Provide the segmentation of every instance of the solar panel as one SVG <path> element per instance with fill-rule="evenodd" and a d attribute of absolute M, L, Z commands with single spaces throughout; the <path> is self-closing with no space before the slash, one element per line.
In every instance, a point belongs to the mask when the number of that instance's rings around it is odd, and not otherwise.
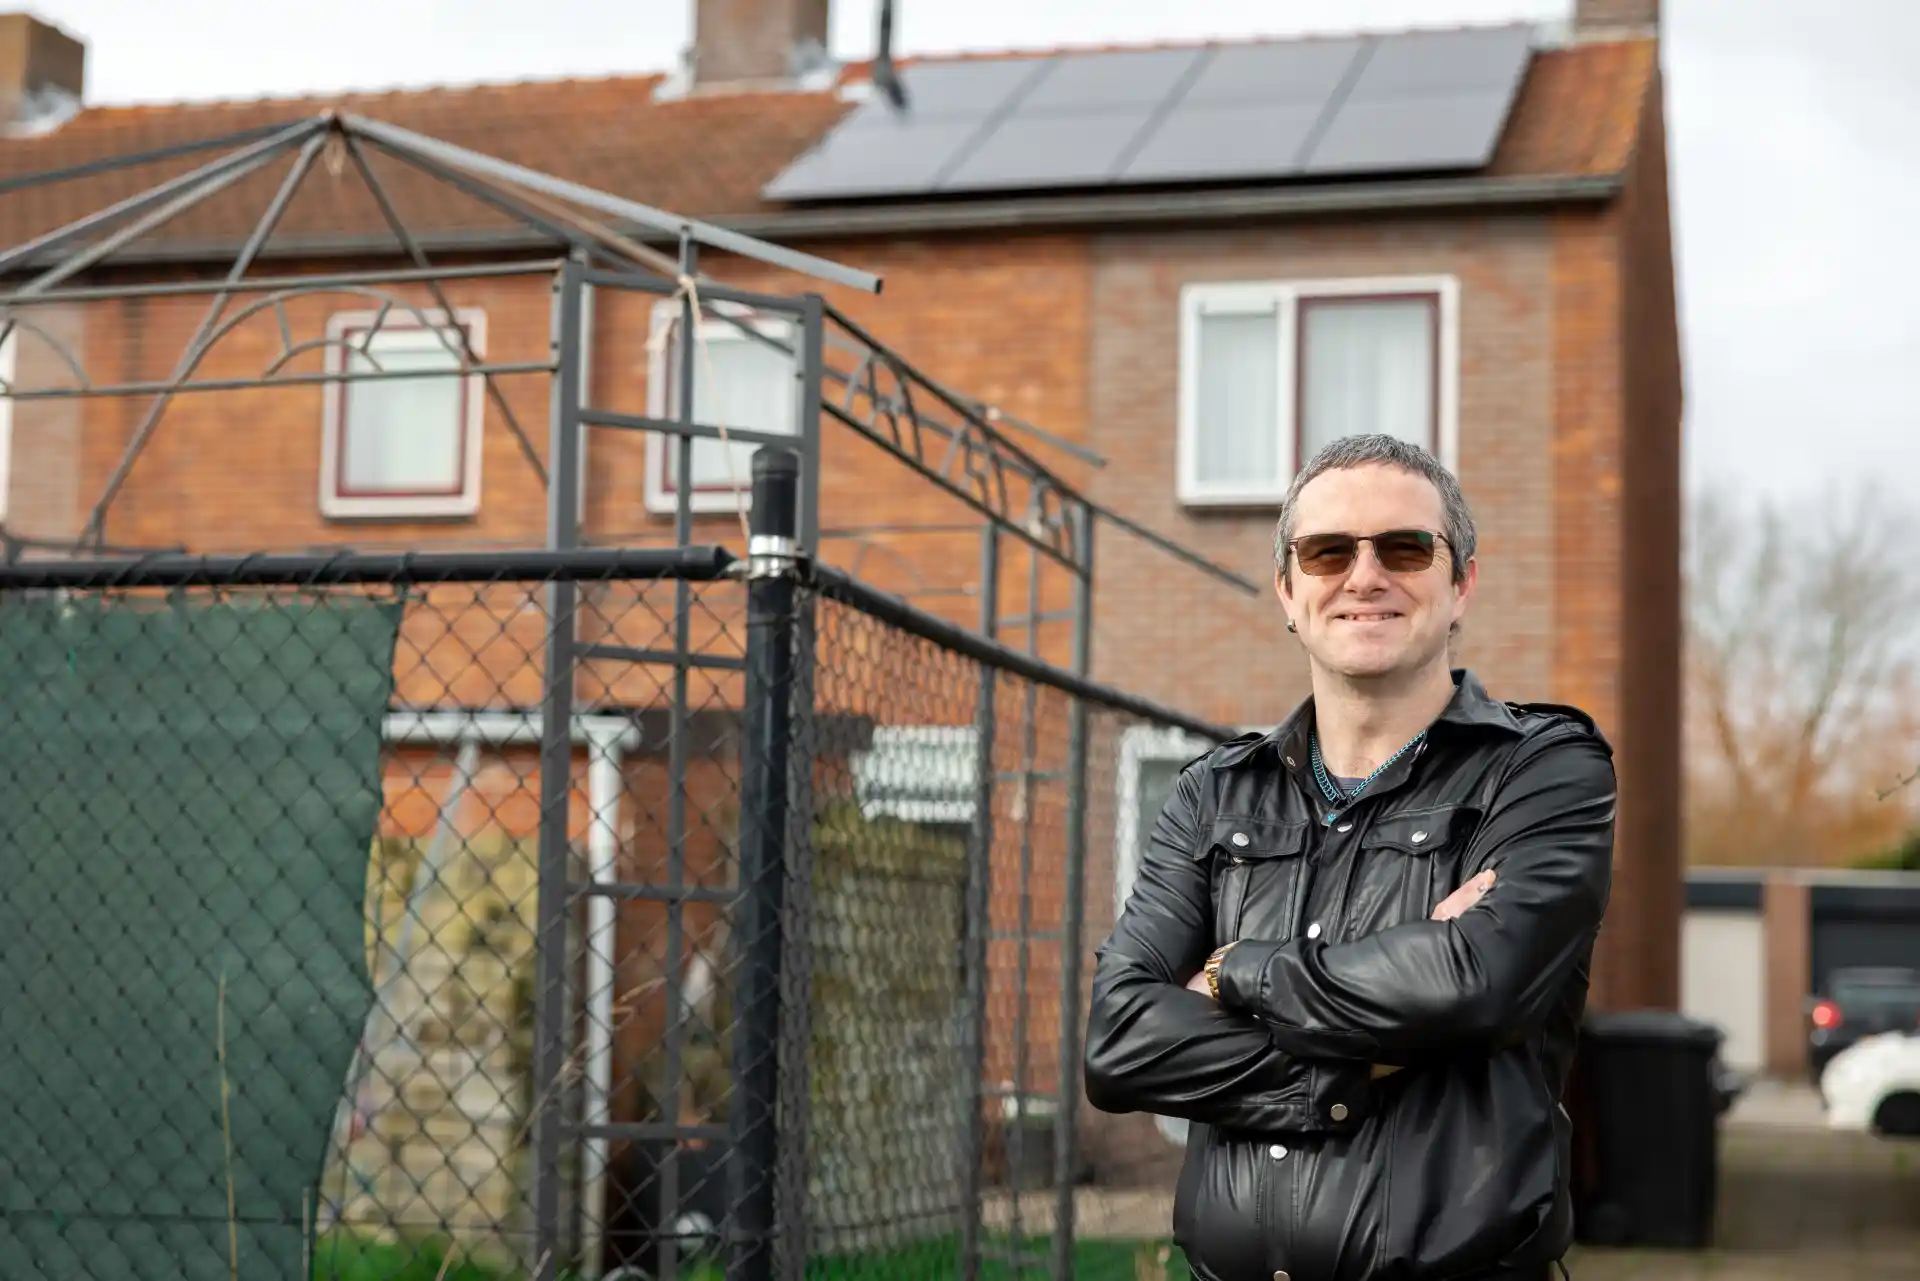
<path fill-rule="evenodd" d="M 1049 57 L 910 64 L 899 73 L 910 105 L 908 115 L 919 120 L 964 115 L 978 117 L 996 112 L 1027 85 L 1045 76 L 1057 59 Z M 891 107 L 875 102 L 869 109 L 891 113 Z"/>
<path fill-rule="evenodd" d="M 1309 106 L 1253 103 L 1183 108 L 1155 129 L 1117 178 L 1126 183 L 1193 181 L 1252 174 L 1283 176 L 1298 172 L 1300 156 L 1323 109 L 1318 103 Z"/>
<path fill-rule="evenodd" d="M 982 127 L 981 119 L 962 119 L 897 126 L 879 118 L 838 130 L 775 178 L 765 189 L 766 197 L 777 200 L 888 195 L 931 188 L 951 159 Z"/>
<path fill-rule="evenodd" d="M 1462 31 L 1408 33 L 1378 39 L 1308 157 L 1302 171 L 1310 175 L 1381 173 L 1480 167 L 1490 160 L 1530 57 L 1531 39 L 1524 25 Z"/>
<path fill-rule="evenodd" d="M 1163 103 L 1205 54 L 1199 49 L 1151 50 L 1062 55 L 1018 102 L 1016 114 L 1059 112 L 1087 113 L 1126 107 L 1153 107 Z"/>
<path fill-rule="evenodd" d="M 1479 167 L 1490 158 L 1527 67 L 1532 42 L 1527 25 L 1228 45 L 1182 50 L 1142 50 L 911 64 L 902 73 L 910 104 L 903 115 L 878 100 L 862 107 L 764 189 L 773 200 L 1267 179 Z"/>
<path fill-rule="evenodd" d="M 1531 36 L 1525 25 L 1494 28 L 1435 32 L 1408 32 L 1379 38 L 1347 97 L 1352 103 L 1390 97 L 1415 97 L 1458 92 L 1490 92 L 1516 81 L 1530 54 Z"/>
<path fill-rule="evenodd" d="M 901 76 L 911 107 L 899 113 L 879 99 L 862 105 L 762 190 L 768 199 L 785 200 L 891 195 L 930 190 L 964 147 L 984 130 L 991 117 L 1051 67 L 1051 58 L 920 64 L 905 67 Z"/>
<path fill-rule="evenodd" d="M 953 191 L 1099 184 L 1111 178 L 1150 118 L 1152 108 L 1138 107 L 1128 111 L 1087 114 L 1018 115 L 1001 123 L 964 156 L 953 172 L 937 183 L 937 190 Z"/>
<path fill-rule="evenodd" d="M 1490 160 L 1507 107 L 1507 96 L 1497 92 L 1426 97 L 1406 97 L 1387 101 L 1343 104 L 1301 169 L 1306 174 L 1345 174 L 1478 167 Z"/>
<path fill-rule="evenodd" d="M 934 185 L 940 192 L 1102 184 L 1112 177 L 1162 105 L 1182 84 L 1202 56 L 1201 49 L 1134 51 L 1063 55 L 1014 100 L 1008 113 L 994 122 L 957 160 L 951 171 Z"/>
<path fill-rule="evenodd" d="M 1323 103 L 1331 96 L 1367 43 L 1359 39 L 1325 39 L 1291 42 L 1222 46 L 1212 51 L 1193 84 L 1179 102 L 1182 109 L 1192 106 L 1250 102 Z"/>

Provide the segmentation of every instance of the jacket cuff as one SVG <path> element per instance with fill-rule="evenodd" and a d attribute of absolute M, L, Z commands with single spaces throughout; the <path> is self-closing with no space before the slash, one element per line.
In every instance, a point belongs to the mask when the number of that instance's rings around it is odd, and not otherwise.
<path fill-rule="evenodd" d="M 1224 1008 L 1244 1013 L 1257 1013 L 1263 1005 L 1261 990 L 1269 964 L 1283 944 L 1258 940 L 1243 940 L 1232 945 L 1223 959 L 1218 972 L 1218 994 L 1220 1003 Z"/>

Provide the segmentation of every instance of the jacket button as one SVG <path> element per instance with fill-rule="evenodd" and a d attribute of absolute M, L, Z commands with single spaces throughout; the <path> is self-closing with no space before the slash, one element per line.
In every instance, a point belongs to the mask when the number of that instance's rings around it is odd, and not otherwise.
<path fill-rule="evenodd" d="M 1427 838 L 1428 834 L 1425 830 L 1414 832 L 1411 837 L 1411 841 L 1415 844 L 1423 843 Z"/>
<path fill-rule="evenodd" d="M 1249 843 L 1249 838 L 1245 833 L 1239 832 L 1235 832 L 1230 838 L 1233 844 L 1239 847 L 1246 847 Z"/>
<path fill-rule="evenodd" d="M 1352 830 L 1353 824 L 1351 821 L 1340 824 L 1336 829 L 1337 832 L 1344 833 Z"/>
<path fill-rule="evenodd" d="M 1308 939 L 1317 939 L 1322 933 L 1320 923 L 1311 923 L 1306 932 Z"/>
<path fill-rule="evenodd" d="M 1330 1109 L 1330 1115 L 1333 1120 L 1337 1122 L 1346 1120 L 1349 1114 L 1349 1110 L 1345 1104 L 1339 1103 L 1334 1103 Z"/>
<path fill-rule="evenodd" d="M 1275 1271 L 1273 1281 L 1290 1281 L 1289 1273 L 1283 1271 Z"/>
<path fill-rule="evenodd" d="M 1284 1145 L 1276 1143 L 1270 1146 L 1269 1151 L 1270 1156 L 1276 1160 L 1284 1159 L 1288 1154 L 1288 1150 Z"/>

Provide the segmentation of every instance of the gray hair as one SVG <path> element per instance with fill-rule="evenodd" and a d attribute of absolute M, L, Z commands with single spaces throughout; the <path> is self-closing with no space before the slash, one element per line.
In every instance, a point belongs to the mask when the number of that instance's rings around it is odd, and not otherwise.
<path fill-rule="evenodd" d="M 1284 576 L 1289 572 L 1289 551 L 1300 494 L 1306 485 L 1327 471 L 1373 465 L 1394 466 L 1430 481 L 1441 495 L 1446 538 L 1454 583 L 1463 582 L 1467 563 L 1475 555 L 1477 539 L 1473 516 L 1455 476 L 1424 448 L 1384 433 L 1342 437 L 1326 445 L 1295 475 L 1282 502 L 1274 538 L 1275 561 Z"/>

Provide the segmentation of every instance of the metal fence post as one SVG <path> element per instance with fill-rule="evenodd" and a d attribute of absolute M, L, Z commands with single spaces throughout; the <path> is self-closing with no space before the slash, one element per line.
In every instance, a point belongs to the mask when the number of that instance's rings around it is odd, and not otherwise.
<path fill-rule="evenodd" d="M 763 448 L 754 454 L 749 552 L 748 612 L 741 775 L 737 997 L 732 1055 L 734 1094 L 730 1112 L 733 1225 L 727 1281 L 772 1281 L 775 1259 L 776 1174 L 779 1162 L 778 1096 L 780 1081 L 782 926 L 787 851 L 794 660 L 799 459 L 792 453 Z"/>
<path fill-rule="evenodd" d="M 814 896 L 816 859 L 813 763 L 823 747 L 815 714 L 815 684 L 817 673 L 817 597 L 805 590 L 796 592 L 794 603 L 794 671 L 789 708 L 794 719 L 789 736 L 794 767 L 790 775 L 784 944 L 786 949 L 782 973 L 780 1140 L 776 1211 L 777 1233 L 775 1268 L 782 1281 L 804 1281 L 811 1252 L 809 1183 L 812 1113 L 813 988 L 815 927 Z M 824 359 L 823 299 L 808 294 L 802 311 L 796 396 L 800 435 L 796 556 L 802 560 L 818 558 L 819 533 L 820 429 Z"/>
<path fill-rule="evenodd" d="M 1072 697 L 1069 731 L 1066 826 L 1066 870 L 1061 938 L 1061 998 L 1054 1164 L 1056 1198 L 1052 1274 L 1059 1281 L 1072 1281 L 1075 1259 L 1075 1184 L 1078 1161 L 1078 1125 L 1081 1082 L 1082 983 L 1085 911 L 1086 811 L 1088 792 L 1088 704 L 1078 695 Z M 1091 654 L 1094 521 L 1084 506 L 1077 510 L 1076 545 L 1081 557 L 1073 584 L 1072 669 L 1076 676 L 1089 676 Z"/>
<path fill-rule="evenodd" d="M 533 1088 L 535 1281 L 555 1281 L 560 1271 L 564 1059 L 569 1018 L 567 981 L 570 860 L 569 812 L 572 793 L 572 725 L 574 700 L 577 582 L 562 573 L 547 584 L 547 626 L 541 730 L 536 926 L 537 968 Z M 578 547 L 580 506 L 578 486 L 582 264 L 571 257 L 555 275 L 551 342 L 556 363 L 551 386 L 551 424 L 548 511 L 550 548 L 564 550 Z"/>
<path fill-rule="evenodd" d="M 983 663 L 977 667 L 979 683 L 975 722 L 975 788 L 972 830 L 969 836 L 963 950 L 963 1006 L 969 1023 L 964 1031 L 969 1082 L 961 1242 L 961 1275 L 964 1281 L 975 1281 L 981 1273 L 986 1131 L 989 931 L 991 911 L 996 671 Z M 982 634 L 993 639 L 999 627 L 999 528 L 990 522 L 982 527 L 979 627 Z"/>

